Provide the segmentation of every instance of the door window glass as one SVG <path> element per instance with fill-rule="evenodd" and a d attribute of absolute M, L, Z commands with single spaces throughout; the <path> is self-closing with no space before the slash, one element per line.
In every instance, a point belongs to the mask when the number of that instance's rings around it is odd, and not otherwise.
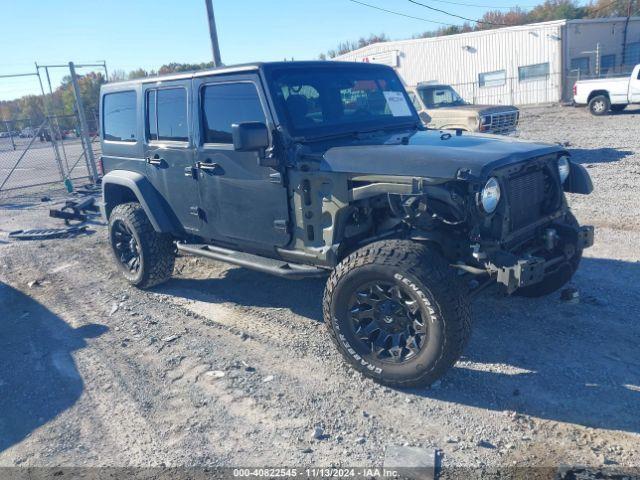
<path fill-rule="evenodd" d="M 232 124 L 244 122 L 261 122 L 266 123 L 266 117 L 262 107 L 256 86 L 248 81 L 243 83 L 233 83 L 205 86 L 202 95 L 202 113 L 204 136 L 204 143 L 219 143 L 228 144 L 232 143 Z"/>
<path fill-rule="evenodd" d="M 147 96 L 147 131 L 149 140 L 170 141 L 181 141 L 185 142 L 189 140 L 188 129 L 187 98 L 187 91 L 183 88 L 172 88 L 168 89 L 150 90 Z"/>
<path fill-rule="evenodd" d="M 136 132 L 137 128 L 136 115 L 136 93 L 133 91 L 125 91 L 116 93 L 106 94 L 103 99 L 103 139 L 109 141 L 113 141 L 136 142 Z"/>

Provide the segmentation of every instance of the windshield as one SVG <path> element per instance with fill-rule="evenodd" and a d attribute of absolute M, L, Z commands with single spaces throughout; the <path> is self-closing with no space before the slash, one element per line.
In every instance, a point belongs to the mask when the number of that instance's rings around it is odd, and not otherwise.
<path fill-rule="evenodd" d="M 439 108 L 465 105 L 466 103 L 451 86 L 434 86 L 432 87 L 419 87 L 418 92 L 426 108 Z"/>
<path fill-rule="evenodd" d="M 345 132 L 413 125 L 418 123 L 404 88 L 394 71 L 384 67 L 364 67 L 341 65 L 336 62 L 336 66 L 310 67 L 306 68 L 298 66 L 282 67 L 272 70 L 267 74 L 272 94 L 280 115 L 288 124 L 289 129 L 294 136 L 319 136 Z"/>

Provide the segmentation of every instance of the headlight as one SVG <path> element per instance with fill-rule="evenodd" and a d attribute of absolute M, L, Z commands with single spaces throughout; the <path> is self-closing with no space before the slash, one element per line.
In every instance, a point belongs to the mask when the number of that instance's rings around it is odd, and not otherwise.
<path fill-rule="evenodd" d="M 491 122 L 491 116 L 482 116 L 481 119 L 481 125 L 485 125 L 485 126 L 490 124 Z"/>
<path fill-rule="evenodd" d="M 564 156 L 558 157 L 558 170 L 560 178 L 562 185 L 565 182 L 569 175 L 570 171 L 570 163 L 568 157 Z"/>
<path fill-rule="evenodd" d="M 483 210 L 487 213 L 493 213 L 497 207 L 499 202 L 501 193 L 500 188 L 498 181 L 495 177 L 491 177 L 487 182 L 481 192 L 481 203 Z"/>

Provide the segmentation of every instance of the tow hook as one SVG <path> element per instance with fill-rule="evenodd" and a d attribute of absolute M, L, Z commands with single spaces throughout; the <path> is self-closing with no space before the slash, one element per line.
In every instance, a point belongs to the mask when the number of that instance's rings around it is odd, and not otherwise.
<path fill-rule="evenodd" d="M 553 228 L 547 228 L 544 233 L 543 238 L 546 250 L 549 251 L 553 251 L 558 243 L 559 237 L 557 231 Z"/>

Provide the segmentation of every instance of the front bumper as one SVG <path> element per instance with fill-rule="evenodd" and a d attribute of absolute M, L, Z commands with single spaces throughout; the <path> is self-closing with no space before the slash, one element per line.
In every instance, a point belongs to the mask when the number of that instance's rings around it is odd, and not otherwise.
<path fill-rule="evenodd" d="M 539 283 L 547 276 L 563 266 L 579 251 L 591 247 L 594 242 L 594 228 L 590 226 L 573 227 L 565 226 L 559 226 L 558 241 L 564 247 L 554 255 L 543 256 L 527 254 L 519 257 L 511 253 L 499 250 L 487 254 L 485 265 L 486 270 L 495 277 L 498 283 L 504 285 L 509 294 L 520 288 Z"/>

